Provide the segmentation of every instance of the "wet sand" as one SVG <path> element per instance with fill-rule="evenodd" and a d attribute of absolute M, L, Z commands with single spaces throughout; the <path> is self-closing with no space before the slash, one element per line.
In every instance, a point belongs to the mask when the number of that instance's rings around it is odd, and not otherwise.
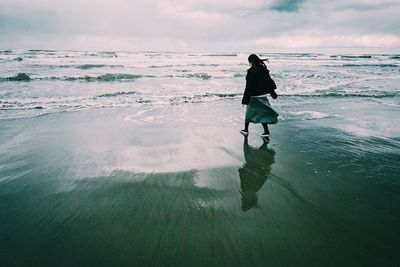
<path fill-rule="evenodd" d="M 398 258 L 400 235 L 399 227 L 400 213 L 398 207 L 400 200 L 399 164 L 400 139 L 396 129 L 387 128 L 385 134 L 376 134 L 373 127 L 365 128 L 336 116 L 306 120 L 284 120 L 271 128 L 272 135 L 270 144 L 265 144 L 258 135 L 261 131 L 261 125 L 252 125 L 248 140 L 239 134 L 242 122 L 240 107 L 235 99 L 207 103 L 131 108 L 92 109 L 75 112 L 55 113 L 35 118 L 2 120 L 0 130 L 0 266 L 301 266 L 395 266 L 400 264 Z M 365 110 L 364 104 L 353 102 L 351 111 L 373 116 L 393 107 Z M 330 105 L 321 105 L 320 110 L 326 112 L 337 103 L 332 100 Z"/>

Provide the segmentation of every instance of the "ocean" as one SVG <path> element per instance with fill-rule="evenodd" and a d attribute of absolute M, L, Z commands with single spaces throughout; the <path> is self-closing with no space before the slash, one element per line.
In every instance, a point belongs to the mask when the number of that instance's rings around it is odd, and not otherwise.
<path fill-rule="evenodd" d="M 0 266 L 355 266 L 399 266 L 400 167 L 400 54 L 286 53 L 260 53 L 260 58 L 269 58 L 268 68 L 278 87 L 276 100 L 270 99 L 271 104 L 280 115 L 278 124 L 270 126 L 271 140 L 268 144 L 259 137 L 263 127 L 251 123 L 249 137 L 245 138 L 238 133 L 243 127 L 244 109 L 240 101 L 244 90 L 248 53 L 200 53 L 28 50 L 0 50 Z"/>
<path fill-rule="evenodd" d="M 243 93 L 246 71 L 248 67 L 247 58 L 248 54 L 240 53 L 213 54 L 201 53 L 150 53 L 67 51 L 43 50 L 1 50 L 0 55 L 0 98 L 1 118 L 27 117 L 62 111 L 74 111 L 89 108 L 165 105 L 216 101 L 228 98 L 239 99 Z M 384 105 L 399 105 L 400 54 L 350 55 L 330 54 L 279 53 L 275 54 L 260 54 L 261 58 L 267 58 L 271 61 L 267 64 L 278 86 L 278 92 L 282 97 L 282 101 L 290 103 L 292 99 L 298 98 L 312 100 L 318 103 L 318 99 L 324 98 L 349 99 L 361 99 L 378 102 Z M 282 119 L 296 116 L 300 118 L 318 117 L 324 114 L 283 113 Z"/>

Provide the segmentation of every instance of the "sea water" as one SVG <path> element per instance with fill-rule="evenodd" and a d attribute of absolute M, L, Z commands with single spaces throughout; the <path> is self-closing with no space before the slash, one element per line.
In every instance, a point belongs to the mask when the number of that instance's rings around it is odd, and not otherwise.
<path fill-rule="evenodd" d="M 278 125 L 270 125 L 271 141 L 267 146 L 258 135 L 262 130 L 261 125 L 251 125 L 248 143 L 239 133 L 243 123 L 242 95 L 248 66 L 246 53 L 169 53 L 105 51 L 1 50 L 0 55 L 0 266 L 7 266 L 242 266 L 398 266 L 400 173 L 398 161 L 400 153 L 400 56 L 395 54 L 322 54 L 286 53 L 262 54 L 278 87 L 279 98 L 270 102 L 280 115 Z"/>
<path fill-rule="evenodd" d="M 134 106 L 177 105 L 188 103 L 210 102 L 230 98 L 240 99 L 244 89 L 246 72 L 248 65 L 246 53 L 195 53 L 115 52 L 36 50 L 0 50 L 0 119 L 36 116 L 43 114 L 65 111 L 75 111 L 80 109 Z M 317 105 L 321 98 L 335 98 L 343 101 L 354 99 L 398 107 L 400 103 L 400 54 L 357 54 L 273 53 L 275 54 L 260 54 L 260 58 L 269 58 L 268 68 L 278 87 L 277 93 L 281 96 L 278 106 L 300 101 L 310 101 Z M 304 110 L 288 110 L 284 108 L 281 119 L 296 117 L 306 119 L 324 117 L 323 113 Z"/>

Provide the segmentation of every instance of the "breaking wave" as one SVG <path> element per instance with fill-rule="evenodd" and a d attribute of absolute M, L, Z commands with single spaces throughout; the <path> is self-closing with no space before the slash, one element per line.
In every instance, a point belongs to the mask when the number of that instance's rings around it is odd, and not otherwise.
<path fill-rule="evenodd" d="M 52 80 L 71 81 L 94 82 L 106 82 L 121 81 L 134 80 L 143 77 L 148 77 L 152 78 L 155 76 L 147 76 L 131 74 L 105 74 L 97 76 L 91 76 L 69 77 L 43 77 L 31 78 L 28 74 L 24 73 L 18 73 L 17 75 L 9 77 L 1 78 L 0 77 L 0 81 L 23 81 L 46 80 Z"/>
<path fill-rule="evenodd" d="M 148 66 L 148 68 L 167 68 L 175 66 L 173 65 L 150 65 L 152 66 Z"/>
<path fill-rule="evenodd" d="M 340 66 L 347 67 L 372 67 L 389 68 L 396 68 L 400 66 L 396 64 L 344 64 Z"/>
<path fill-rule="evenodd" d="M 365 59 L 372 58 L 372 56 L 370 55 L 333 55 L 329 56 L 332 58 L 336 58 L 351 59 L 360 59 L 364 58 Z"/>
<path fill-rule="evenodd" d="M 289 53 L 281 53 L 263 54 L 258 55 L 261 57 L 268 57 L 275 56 L 277 54 L 281 56 L 288 57 L 293 57 L 295 58 L 299 57 L 304 57 L 313 58 L 318 56 L 318 54 L 310 53 L 291 53 L 287 52 Z"/>
<path fill-rule="evenodd" d="M 100 75 L 94 76 L 90 75 L 80 76 L 62 76 L 36 77 L 32 77 L 25 73 L 19 73 L 16 75 L 9 77 L 0 78 L 0 82 L 3 81 L 35 81 L 39 80 L 60 81 L 66 81 L 73 82 L 77 81 L 82 82 L 111 82 L 124 81 L 135 80 L 141 78 L 171 78 L 175 77 L 180 78 L 192 78 L 206 80 L 213 78 L 210 74 L 204 73 L 186 73 L 186 70 L 179 72 L 186 74 L 160 76 L 150 75 L 126 74 L 112 73 L 108 73 Z"/>
<path fill-rule="evenodd" d="M 15 51 L 8 49 L 4 49 L 6 50 L 0 50 L 0 54 L 3 54 L 8 55 L 13 53 Z"/>
<path fill-rule="evenodd" d="M 238 54 L 230 53 L 223 53 L 221 54 L 207 54 L 202 56 L 206 56 L 219 57 L 236 57 L 237 55 Z"/>
<path fill-rule="evenodd" d="M 29 49 L 28 52 L 36 52 L 34 53 L 39 52 L 39 53 L 42 52 L 56 52 L 56 50 L 41 49 Z"/>
<path fill-rule="evenodd" d="M 371 93 L 373 92 L 367 93 L 360 93 L 338 92 L 322 92 L 320 93 L 302 94 L 296 93 L 292 93 L 294 94 L 288 93 L 278 94 L 278 96 L 291 97 L 323 97 L 344 98 L 391 98 L 400 96 L 399 92 L 379 92 Z"/>
<path fill-rule="evenodd" d="M 24 73 L 18 73 L 17 75 L 9 77 L 4 78 L 0 78 L 0 81 L 30 81 L 32 80 L 30 76 L 28 74 Z"/>
<path fill-rule="evenodd" d="M 95 68 L 111 67 L 113 68 L 124 67 L 121 65 L 113 65 L 97 64 L 80 64 L 82 65 L 71 66 L 73 67 L 84 70 Z"/>
<path fill-rule="evenodd" d="M 135 95 L 138 93 L 133 91 L 129 91 L 127 92 L 117 92 L 105 94 L 99 95 L 96 97 L 114 97 L 128 95 Z"/>
<path fill-rule="evenodd" d="M 202 94 L 190 96 L 185 96 L 173 97 L 169 99 L 170 102 L 174 104 L 185 103 L 196 103 L 212 101 L 217 100 L 232 98 L 236 98 L 240 96 L 242 96 L 242 94 L 234 93 L 205 93 L 207 94 Z"/>
<path fill-rule="evenodd" d="M 196 66 L 203 67 L 216 67 L 220 66 L 220 64 L 210 63 L 209 64 L 203 63 L 191 63 L 193 64 L 188 64 L 185 66 L 191 66 L 198 67 Z M 183 66 L 185 65 L 180 65 Z"/>
<path fill-rule="evenodd" d="M 197 103 L 217 101 L 219 100 L 239 97 L 242 94 L 230 93 L 209 93 L 190 96 L 180 96 L 174 97 L 168 96 L 162 97 L 148 96 L 144 96 L 134 91 L 122 91 L 103 94 L 91 97 L 76 98 L 62 97 L 52 97 L 15 99 L 0 99 L 0 110 L 36 110 L 40 111 L 43 110 L 47 112 L 50 111 L 73 111 L 81 109 L 104 107 L 125 107 L 134 105 L 153 104 L 175 105 L 189 103 Z"/>
<path fill-rule="evenodd" d="M 234 74 L 234 78 L 241 78 L 246 76 L 246 73 L 242 72 L 238 73 L 236 73 Z"/>
<path fill-rule="evenodd" d="M 122 65 L 117 65 L 99 64 L 88 64 L 72 65 L 74 64 L 68 65 L 52 65 L 36 64 L 32 64 L 31 67 L 38 68 L 42 68 L 44 67 L 52 69 L 61 68 L 75 68 L 83 70 L 86 70 L 96 68 L 124 68 L 124 66 Z M 18 59 L 13 59 L 16 60 Z"/>
<path fill-rule="evenodd" d="M 194 74 L 178 75 L 175 77 L 188 78 L 197 78 L 205 80 L 208 80 L 212 78 L 212 76 L 206 73 L 194 73 Z"/>
<path fill-rule="evenodd" d="M 143 77 L 142 75 L 128 74 L 102 74 L 104 75 L 97 76 L 93 76 L 75 77 L 68 77 L 64 79 L 67 81 L 75 81 L 94 82 L 108 82 L 115 81 L 134 80 Z"/>

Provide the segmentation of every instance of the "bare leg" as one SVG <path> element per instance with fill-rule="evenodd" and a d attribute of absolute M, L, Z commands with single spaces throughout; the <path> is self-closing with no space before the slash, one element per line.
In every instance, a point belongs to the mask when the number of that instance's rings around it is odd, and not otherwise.
<path fill-rule="evenodd" d="M 249 122 L 245 122 L 245 129 L 243 130 L 248 131 L 249 125 L 250 123 Z"/>
<path fill-rule="evenodd" d="M 249 122 L 245 122 L 245 129 L 240 131 L 240 132 L 243 136 L 247 137 L 249 133 L 248 132 Z"/>
<path fill-rule="evenodd" d="M 264 127 L 264 132 L 265 134 L 269 134 L 268 124 L 266 123 L 262 123 L 263 129 Z"/>

